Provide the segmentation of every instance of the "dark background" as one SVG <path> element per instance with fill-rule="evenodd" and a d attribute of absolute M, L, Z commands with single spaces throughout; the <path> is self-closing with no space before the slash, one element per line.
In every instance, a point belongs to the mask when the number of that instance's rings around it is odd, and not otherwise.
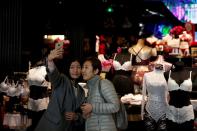
<path fill-rule="evenodd" d="M 154 24 L 160 21 L 165 21 L 169 22 L 174 25 L 178 25 L 183 24 L 174 17 L 171 13 L 164 5 L 161 1 L 157 0 L 87 0 L 43 0 L 39 1 L 29 0 L 6 0 L 0 1 L 0 64 L 1 68 L 0 70 L 2 79 L 7 74 L 13 73 L 15 71 L 28 71 L 28 60 L 35 61 L 41 58 L 41 50 L 44 46 L 43 41 L 43 34 L 63 34 L 67 36 L 71 41 L 72 48 L 71 49 L 73 56 L 82 56 L 82 42 L 83 38 L 87 36 L 91 38 L 91 43 L 94 44 L 95 42 L 95 34 L 105 32 L 113 34 L 137 34 L 139 31 L 139 22 L 142 22 L 146 24 Z M 104 28 L 103 21 L 109 17 L 113 17 L 116 24 L 116 28 Z M 133 26 L 129 29 L 122 29 L 121 26 L 124 16 L 128 16 Z M 163 15 L 163 17 L 157 16 L 153 16 L 149 14 L 145 11 L 147 9 L 158 12 Z M 105 10 L 110 6 L 113 6 L 114 11 L 110 13 Z"/>

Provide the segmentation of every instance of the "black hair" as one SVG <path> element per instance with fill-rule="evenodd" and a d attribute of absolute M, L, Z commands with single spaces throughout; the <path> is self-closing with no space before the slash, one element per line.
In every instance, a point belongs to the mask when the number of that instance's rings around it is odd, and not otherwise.
<path fill-rule="evenodd" d="M 76 57 L 70 58 L 72 57 L 68 58 L 65 60 L 66 65 L 65 63 L 64 67 L 65 65 L 64 70 L 63 72 L 71 79 L 72 79 L 70 75 L 69 71 L 71 64 L 71 63 L 76 61 L 80 63 L 81 66 L 82 64 L 82 63 L 80 59 Z M 81 77 L 77 80 L 81 80 L 82 78 Z"/>
<path fill-rule="evenodd" d="M 90 61 L 92 64 L 93 70 L 94 70 L 98 69 L 98 71 L 99 69 L 98 74 L 100 74 L 102 69 L 101 61 L 96 57 L 90 57 L 86 58 L 84 62 L 86 61 Z"/>

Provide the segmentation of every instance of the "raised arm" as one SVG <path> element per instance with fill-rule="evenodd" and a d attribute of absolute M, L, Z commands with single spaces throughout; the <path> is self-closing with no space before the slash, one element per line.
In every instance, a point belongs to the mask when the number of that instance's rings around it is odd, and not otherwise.
<path fill-rule="evenodd" d="M 53 60 L 58 59 L 62 59 L 63 57 L 64 49 L 62 48 L 58 48 L 51 50 L 48 56 L 47 62 L 48 68 L 50 73 L 54 71 L 56 67 Z"/>
<path fill-rule="evenodd" d="M 63 57 L 64 49 L 62 48 L 59 48 L 51 50 L 49 54 L 46 62 L 48 71 L 48 74 L 47 74 L 49 78 L 49 80 L 54 88 L 58 87 L 61 82 L 63 81 L 63 77 L 62 76 L 56 67 L 54 61 L 56 59 L 62 59 Z"/>

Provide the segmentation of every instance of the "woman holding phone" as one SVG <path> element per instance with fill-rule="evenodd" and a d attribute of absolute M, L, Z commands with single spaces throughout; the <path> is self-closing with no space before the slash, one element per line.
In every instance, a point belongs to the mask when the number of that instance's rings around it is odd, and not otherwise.
<path fill-rule="evenodd" d="M 62 58 L 64 52 L 64 48 L 54 48 L 50 53 L 46 62 L 48 69 L 48 76 L 52 86 L 52 93 L 50 101 L 48 107 L 46 111 L 42 117 L 35 131 L 43 131 L 43 130 L 47 131 L 51 130 L 52 131 L 74 131 L 81 130 L 83 131 L 83 126 L 84 120 L 82 117 L 81 113 L 80 106 L 83 102 L 85 98 L 85 94 L 83 89 L 78 83 L 78 79 L 80 78 L 81 74 L 81 67 L 80 62 L 78 59 L 74 59 L 70 60 L 69 65 L 68 71 L 67 75 L 63 74 L 60 73 L 56 67 L 53 61 L 54 59 L 58 59 Z"/>

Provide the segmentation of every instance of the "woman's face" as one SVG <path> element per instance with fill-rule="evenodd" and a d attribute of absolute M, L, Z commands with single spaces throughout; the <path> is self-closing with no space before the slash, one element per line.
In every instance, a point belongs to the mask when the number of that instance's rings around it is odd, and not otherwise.
<path fill-rule="evenodd" d="M 73 61 L 70 66 L 69 73 L 70 73 L 70 77 L 73 79 L 78 79 L 80 77 L 81 73 L 81 66 L 79 62 L 77 61 Z"/>
<path fill-rule="evenodd" d="M 92 78 L 97 74 L 95 70 L 93 70 L 93 67 L 91 62 L 89 61 L 85 61 L 82 68 L 82 75 L 84 80 L 87 81 L 91 79 Z"/>

